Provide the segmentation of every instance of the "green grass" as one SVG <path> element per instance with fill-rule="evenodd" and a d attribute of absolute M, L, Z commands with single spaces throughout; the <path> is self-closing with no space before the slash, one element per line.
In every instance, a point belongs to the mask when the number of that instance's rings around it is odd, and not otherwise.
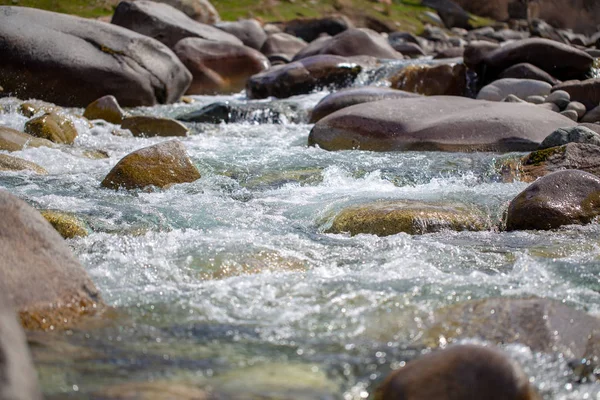
<path fill-rule="evenodd" d="M 0 0 L 0 5 L 6 5 L 32 7 L 57 12 L 82 16 L 83 17 L 92 18 L 112 15 L 114 8 L 119 0 Z"/>

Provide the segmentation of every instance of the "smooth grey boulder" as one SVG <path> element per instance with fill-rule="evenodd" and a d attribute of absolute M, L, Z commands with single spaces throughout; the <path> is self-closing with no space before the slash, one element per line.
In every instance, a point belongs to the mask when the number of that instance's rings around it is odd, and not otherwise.
<path fill-rule="evenodd" d="M 503 71 L 499 76 L 500 78 L 530 79 L 542 81 L 550 84 L 555 85 L 559 83 L 559 81 L 543 70 L 539 68 L 534 65 L 527 63 L 521 63 L 512 66 Z"/>
<path fill-rule="evenodd" d="M 561 110 L 566 108 L 567 106 L 570 102 L 570 97 L 569 93 L 566 92 L 561 90 L 556 90 L 558 91 L 554 91 L 546 97 L 545 101 L 553 103 L 557 105 Z"/>
<path fill-rule="evenodd" d="M 254 19 L 246 19 L 233 22 L 228 21 L 226 22 L 221 22 L 215 25 L 218 28 L 236 37 L 242 41 L 244 45 L 257 50 L 261 49 L 267 39 L 267 35 L 266 33 L 258 21 Z"/>
<path fill-rule="evenodd" d="M 334 112 L 350 106 L 363 103 L 388 99 L 395 99 L 416 97 L 420 97 L 421 95 L 400 90 L 381 87 L 367 87 L 347 88 L 330 94 L 323 98 L 313 109 L 310 116 L 310 122 L 314 123 Z"/>
<path fill-rule="evenodd" d="M 192 19 L 181 11 L 167 4 L 144 0 L 135 1 L 121 1 L 114 12 L 111 23 L 153 38 L 172 48 L 182 39 L 190 37 L 196 37 L 204 39 L 241 45 L 241 40 L 226 32 L 210 25 L 203 24 Z"/>
<path fill-rule="evenodd" d="M 586 113 L 582 119 L 582 122 L 589 123 L 596 123 L 600 121 L 600 106 L 597 106 L 587 112 Z"/>
<path fill-rule="evenodd" d="M 522 230 L 546 230 L 555 229 L 565 225 L 577 224 L 582 225 L 591 222 L 596 216 L 600 215 L 600 178 L 587 172 L 576 170 L 564 170 L 555 172 L 538 179 L 513 199 L 509 205 L 507 214 L 506 227 L 507 231 Z"/>
<path fill-rule="evenodd" d="M 577 112 L 573 110 L 565 110 L 561 112 L 560 113 L 560 114 L 576 122 L 577 122 L 579 118 Z"/>
<path fill-rule="evenodd" d="M 220 21 L 220 17 L 217 11 L 211 3 L 207 0 L 157 0 L 160 2 L 168 4 L 183 12 L 192 19 L 205 24 L 213 24 Z"/>
<path fill-rule="evenodd" d="M 495 81 L 481 89 L 477 96 L 477 99 L 492 101 L 501 101 L 508 96 L 512 94 L 522 99 L 532 96 L 540 95 L 545 96 L 550 94 L 553 85 L 538 80 L 506 78 Z"/>
<path fill-rule="evenodd" d="M 38 384 L 37 376 L 31 358 L 24 333 L 16 317 L 11 304 L 6 298 L 4 294 L 4 289 L 0 281 L 0 400 L 41 400 L 42 396 Z"/>
<path fill-rule="evenodd" d="M 578 118 L 582 118 L 586 113 L 587 110 L 584 104 L 581 103 L 576 101 L 571 101 L 567 106 L 565 109 L 575 111 L 577 114 Z"/>
<path fill-rule="evenodd" d="M 317 145 L 326 150 L 343 150 L 356 149 L 376 151 L 403 151 L 422 150 L 445 151 L 528 151 L 535 150 L 544 139 L 557 128 L 577 125 L 573 121 L 560 115 L 533 105 L 485 101 L 451 96 L 424 96 L 415 98 L 388 100 L 360 104 L 342 109 L 324 118 L 315 124 L 309 136 L 309 145 Z"/>
<path fill-rule="evenodd" d="M 64 106 L 84 107 L 93 101 L 106 95 L 114 95 L 122 106 L 149 106 L 158 103 L 169 103 L 177 101 L 191 83 L 191 74 L 168 48 L 155 40 L 120 27 L 98 21 L 30 8 L 0 6 L 0 83 L 5 93 L 22 98 L 36 98 Z"/>
<path fill-rule="evenodd" d="M 600 134 L 597 133 L 584 126 L 575 126 L 567 128 L 559 128 L 543 140 L 539 147 L 539 150 L 559 146 L 574 142 L 577 143 L 585 143 L 600 146 Z"/>
<path fill-rule="evenodd" d="M 281 32 L 282 33 L 275 33 L 268 36 L 261 49 L 260 49 L 263 54 L 270 58 L 274 56 L 283 57 L 287 62 L 291 61 L 296 54 L 308 45 L 304 40 L 295 37 L 289 34 Z"/>

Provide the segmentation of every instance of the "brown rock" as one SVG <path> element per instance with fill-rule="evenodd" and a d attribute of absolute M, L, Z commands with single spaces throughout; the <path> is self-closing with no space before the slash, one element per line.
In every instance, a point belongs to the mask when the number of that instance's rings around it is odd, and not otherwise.
<path fill-rule="evenodd" d="M 100 119 L 115 124 L 120 124 L 126 116 L 125 111 L 120 106 L 116 98 L 111 95 L 107 95 L 100 98 L 89 104 L 85 110 L 83 116 L 90 120 L 95 120 Z"/>
<path fill-rule="evenodd" d="M 308 45 L 304 40 L 285 33 L 275 33 L 268 36 L 261 49 L 261 52 L 268 57 L 277 56 L 284 56 L 287 62 L 291 61 L 297 53 L 303 49 Z"/>
<path fill-rule="evenodd" d="M 78 133 L 72 121 L 65 116 L 54 113 L 47 113 L 39 117 L 32 119 L 25 124 L 25 132 L 33 136 L 49 140 L 55 143 L 64 144 L 73 144 Z"/>
<path fill-rule="evenodd" d="M 408 66 L 391 78 L 391 84 L 392 88 L 425 95 L 429 96 L 438 95 L 447 95 L 462 96 L 466 95 L 467 89 L 466 68 L 464 64 L 456 64 L 452 65 L 446 64 L 432 66 L 422 65 L 416 65 Z"/>
<path fill-rule="evenodd" d="M 197 38 L 187 38 L 178 42 L 174 49 L 175 53 L 193 75 L 193 80 L 186 93 L 195 94 L 235 93 L 243 89 L 248 78 L 269 68 L 270 64 L 267 58 L 258 51 L 249 47 L 220 42 L 209 41 Z"/>
<path fill-rule="evenodd" d="M 115 190 L 121 188 L 132 189 L 153 186 L 164 188 L 174 184 L 192 182 L 200 178 L 200 174 L 189 158 L 184 145 L 175 139 L 140 149 L 124 157 L 109 173 L 102 182 L 102 186 Z"/>
<path fill-rule="evenodd" d="M 48 222 L 35 210 L 19 199 L 4 191 L 0 191 L 0 215 L 4 223 L 0 225 L 0 249 L 4 262 L 0 264 L 0 281 L 4 285 L 5 293 L 9 296 L 19 313 L 22 324 L 27 329 L 59 329 L 73 326 L 81 316 L 94 314 L 104 307 L 97 290 L 80 263 L 75 259 L 66 243 Z"/>
<path fill-rule="evenodd" d="M 124 119 L 121 125 L 122 129 L 129 129 L 135 137 L 154 137 L 158 136 L 162 137 L 177 136 L 182 137 L 187 136 L 189 129 L 183 124 L 173 119 L 149 116 L 132 116 Z"/>
<path fill-rule="evenodd" d="M 215 25 L 218 28 L 233 35 L 242 41 L 244 45 L 257 50 L 261 49 L 267 39 L 267 35 L 259 22 L 254 19 L 246 19 L 244 20 L 240 20 L 233 22 L 221 22 Z"/>
<path fill-rule="evenodd" d="M 559 81 L 546 72 L 539 68 L 531 64 L 527 63 L 521 63 L 512 66 L 503 71 L 499 76 L 500 79 L 505 78 L 528 79 L 539 80 L 550 84 L 555 85 L 559 83 Z"/>
<path fill-rule="evenodd" d="M 595 78 L 593 79 L 589 79 L 582 81 L 570 81 L 564 82 L 553 87 L 553 91 L 562 90 L 570 94 L 571 101 L 577 101 L 584 104 L 588 110 L 592 110 L 600 104 L 600 78 Z"/>
<path fill-rule="evenodd" d="M 18 158 L 2 154 L 0 154 L 0 171 L 13 171 L 28 170 L 40 174 L 44 175 L 48 173 L 44 168 L 35 163 Z"/>
<path fill-rule="evenodd" d="M 494 43 L 486 41 L 473 41 L 465 48 L 464 55 L 464 62 L 469 68 L 479 72 L 480 67 L 483 61 L 488 54 L 494 51 L 500 47 L 497 43 Z"/>
<path fill-rule="evenodd" d="M 50 223 L 63 238 L 68 239 L 79 237 L 84 237 L 88 235 L 88 232 L 84 222 L 73 214 L 54 210 L 40 210 L 41 215 Z"/>
<path fill-rule="evenodd" d="M 5 127 L 0 126 L 0 150 L 11 151 L 19 151 L 29 147 L 39 147 L 44 146 L 53 148 L 54 144 L 48 140 L 39 138 Z"/>
<path fill-rule="evenodd" d="M 523 181 L 530 182 L 556 171 L 571 169 L 585 171 L 600 177 L 600 146 L 584 143 L 569 143 L 565 145 L 535 151 L 526 156 L 521 160 L 521 164 L 518 171 Z"/>
<path fill-rule="evenodd" d="M 50 113 L 54 112 L 61 111 L 61 108 L 51 103 L 46 102 L 38 100 L 31 100 L 21 104 L 19 107 L 19 112 L 26 117 L 30 118 L 37 114 L 41 112 L 46 113 Z"/>

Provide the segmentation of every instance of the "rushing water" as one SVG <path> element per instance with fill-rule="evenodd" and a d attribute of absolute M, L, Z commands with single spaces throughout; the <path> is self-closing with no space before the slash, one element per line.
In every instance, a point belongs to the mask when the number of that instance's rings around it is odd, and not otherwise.
<path fill-rule="evenodd" d="M 381 238 L 370 235 L 347 236 L 324 233 L 337 212 L 347 206 L 382 199 L 402 199 L 464 203 L 484 212 L 497 225 L 509 201 L 528 185 L 522 182 L 504 183 L 496 166 L 501 155 L 486 153 L 381 153 L 358 151 L 329 152 L 306 146 L 310 124 L 190 124 L 192 135 L 181 139 L 202 175 L 200 180 L 161 191 L 111 191 L 99 185 L 114 163 L 133 150 L 166 140 L 114 136 L 111 124 L 97 124 L 92 128 L 78 119 L 79 136 L 73 148 L 34 148 L 11 154 L 38 163 L 50 172 L 46 176 L 24 173 L 1 173 L 0 185 L 39 208 L 63 210 L 77 214 L 94 230 L 88 237 L 68 241 L 99 288 L 106 302 L 114 308 L 99 327 L 41 336 L 31 342 L 42 385 L 49 398 L 89 398 L 90 394 L 124 382 L 158 381 L 212 389 L 226 399 L 365 399 L 384 375 L 422 351 L 418 344 L 424 322 L 438 307 L 476 298 L 535 295 L 560 300 L 595 314 L 600 314 L 600 226 L 595 224 L 549 232 L 446 232 L 416 236 L 402 234 Z M 505 349 L 524 366 L 535 385 L 550 399 L 600 398 L 599 384 L 573 384 L 565 360 L 556 355 L 533 353 L 525 346 L 511 345 Z M 196 97 L 196 102 L 133 110 L 137 112 L 171 117 L 216 101 L 245 102 L 243 95 Z M 0 123 L 21 130 L 26 121 L 5 98 L 8 111 L 0 115 Z M 310 109 L 326 93 L 319 93 L 286 100 Z M 93 159 L 83 156 L 83 149 L 107 150 L 109 159 Z"/>

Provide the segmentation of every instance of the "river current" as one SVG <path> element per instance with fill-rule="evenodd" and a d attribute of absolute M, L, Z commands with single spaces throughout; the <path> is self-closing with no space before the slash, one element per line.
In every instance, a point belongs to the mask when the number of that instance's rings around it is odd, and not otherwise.
<path fill-rule="evenodd" d="M 509 201 L 528 185 L 519 181 L 505 183 L 498 168 L 498 161 L 511 155 L 473 153 L 329 151 L 307 146 L 310 124 L 257 124 L 251 117 L 247 122 L 228 124 L 188 124 L 192 134 L 181 139 L 203 178 L 159 191 L 114 191 L 100 187 L 101 180 L 125 154 L 166 139 L 113 136 L 111 124 L 89 126 L 78 119 L 79 136 L 73 148 L 32 148 L 10 154 L 42 165 L 50 174 L 1 173 L 0 186 L 39 208 L 67 211 L 83 218 L 92 230 L 89 236 L 67 241 L 113 309 L 100 326 L 52 334 L 32 340 L 32 349 L 43 389 L 48 398 L 85 398 L 122 382 L 151 381 L 209 388 L 225 399 L 366 399 L 383 376 L 419 354 L 423 324 L 437 308 L 467 300 L 499 296 L 524 297 L 533 295 L 561 301 L 599 316 L 600 312 L 600 225 L 569 227 L 551 232 L 445 232 L 413 236 L 402 234 L 385 237 L 325 233 L 337 212 L 348 206 L 380 200 L 404 199 L 465 204 L 486 214 L 493 224 L 498 224 Z M 509 345 L 504 348 L 523 365 L 534 384 L 548 399 L 600 398 L 600 384 L 575 384 L 564 359 L 556 355 L 535 353 L 525 346 Z M 136 109 L 132 112 L 173 117 L 216 101 L 247 102 L 243 94 L 228 96 L 194 96 L 195 102 Z M 22 131 L 27 119 L 11 108 L 0 116 L 0 123 Z M 309 110 L 328 92 L 324 91 L 285 100 Z M 110 158 L 96 159 L 83 156 L 83 149 L 99 149 L 108 152 Z"/>

